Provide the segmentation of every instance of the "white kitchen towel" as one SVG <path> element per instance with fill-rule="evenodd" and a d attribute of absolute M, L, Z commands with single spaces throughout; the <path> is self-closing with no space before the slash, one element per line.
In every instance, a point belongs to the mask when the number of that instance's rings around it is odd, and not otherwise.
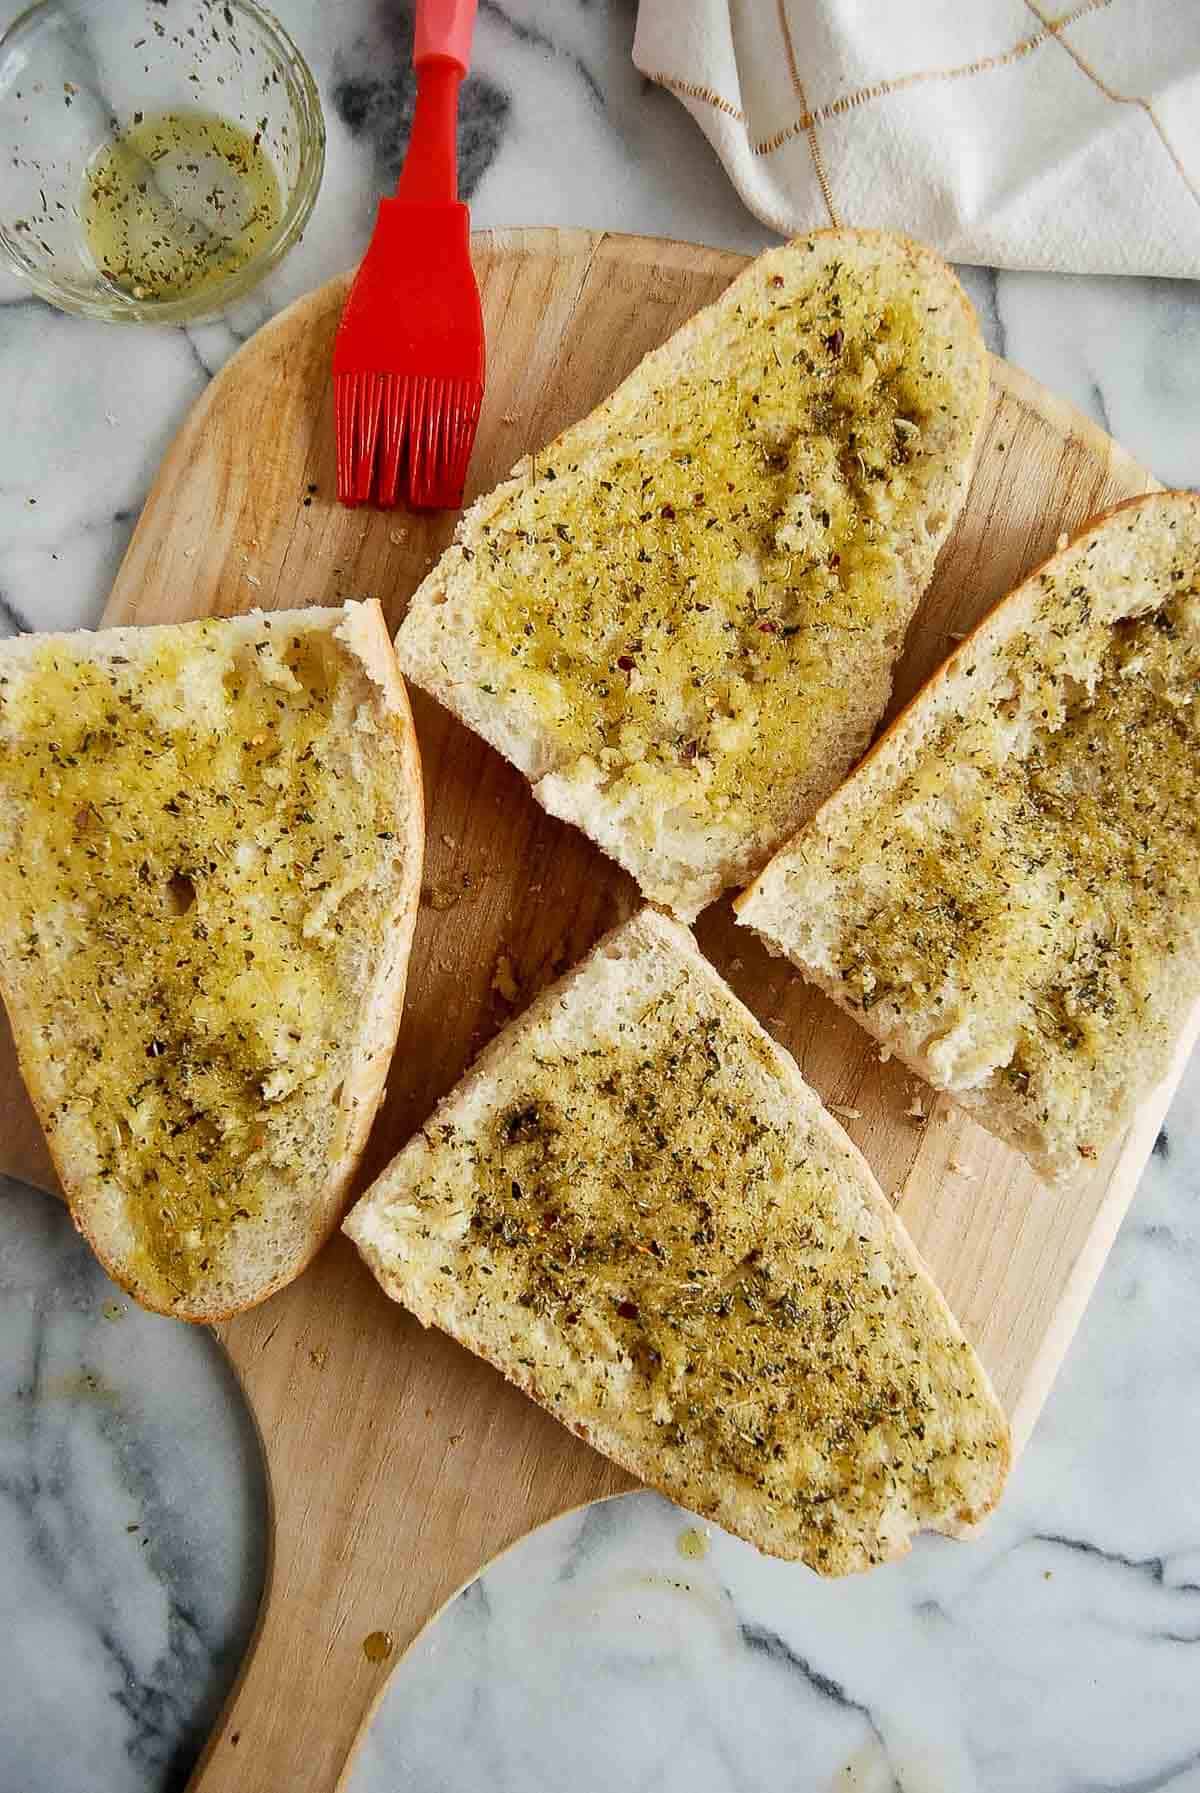
<path fill-rule="evenodd" d="M 936 245 L 951 259 L 1017 268 L 1200 276 L 1200 0 L 1082 0 L 1066 10 L 1042 0 L 641 0 L 633 53 L 639 70 L 680 97 L 712 142 L 743 199 L 758 216 L 784 234 L 834 223 L 905 230 Z"/>

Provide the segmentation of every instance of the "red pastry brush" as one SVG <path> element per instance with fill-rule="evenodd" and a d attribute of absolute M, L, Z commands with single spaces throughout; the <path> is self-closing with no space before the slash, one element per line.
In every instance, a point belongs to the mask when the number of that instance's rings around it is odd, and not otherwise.
<path fill-rule="evenodd" d="M 458 87 L 467 70 L 477 0 L 417 0 L 414 51 L 417 97 L 409 145 L 395 196 L 382 199 L 371 241 L 346 301 L 335 342 L 333 362 L 339 499 L 348 506 L 371 502 L 387 509 L 402 501 L 414 509 L 454 508 L 460 504 L 484 389 L 484 339 L 480 300 L 470 256 L 469 212 L 457 197 L 456 134 Z"/>

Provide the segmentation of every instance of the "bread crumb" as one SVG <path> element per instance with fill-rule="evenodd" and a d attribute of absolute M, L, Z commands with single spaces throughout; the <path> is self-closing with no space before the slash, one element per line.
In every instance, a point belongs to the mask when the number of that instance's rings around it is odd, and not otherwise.
<path fill-rule="evenodd" d="M 739 956 L 730 961 L 730 970 L 734 972 L 740 972 L 743 968 L 744 962 Z"/>
<path fill-rule="evenodd" d="M 506 1004 L 515 1005 L 520 999 L 521 987 L 515 973 L 511 958 L 506 952 L 501 952 L 497 958 L 490 987 Z"/>
<path fill-rule="evenodd" d="M 262 581 L 260 577 L 247 571 L 244 575 L 246 581 L 256 588 L 261 587 Z"/>
<path fill-rule="evenodd" d="M 442 844 L 448 848 L 453 850 L 457 845 L 456 838 L 448 833 L 442 833 L 441 838 Z"/>
<path fill-rule="evenodd" d="M 957 643 L 966 639 L 966 632 L 962 631 L 948 631 L 948 639 Z"/>
<path fill-rule="evenodd" d="M 377 1630 L 369 1634 L 363 1639 L 362 1648 L 364 1656 L 372 1663 L 378 1663 L 387 1659 L 394 1647 L 394 1641 L 391 1632 Z"/>
<path fill-rule="evenodd" d="M 519 416 L 514 413 L 506 413 L 502 415 L 500 420 L 502 424 L 511 426 L 519 423 Z"/>
<path fill-rule="evenodd" d="M 853 1106 L 834 1104 L 829 1104 L 830 1112 L 845 1119 L 857 1120 L 862 1118 L 862 1110 Z"/>
<path fill-rule="evenodd" d="M 394 545 L 400 545 L 407 539 L 407 530 L 397 527 L 389 530 L 389 541 Z"/>
<path fill-rule="evenodd" d="M 462 898 L 470 887 L 470 875 L 464 872 L 461 878 L 461 886 L 431 882 L 422 886 L 421 893 L 421 902 L 438 912 L 444 912 L 454 907 Z"/>
<path fill-rule="evenodd" d="M 1067 532 L 1063 530 L 1056 539 L 1056 549 L 1059 551 L 1066 549 L 1069 544 L 1069 536 Z"/>
<path fill-rule="evenodd" d="M 948 1167 L 951 1172 L 967 1180 L 976 1180 L 976 1173 L 957 1159 L 952 1159 Z"/>
<path fill-rule="evenodd" d="M 314 1348 L 309 1350 L 308 1356 L 311 1365 L 318 1370 L 323 1370 L 326 1364 L 328 1353 L 325 1348 Z"/>
<path fill-rule="evenodd" d="M 914 1094 L 912 1102 L 909 1108 L 905 1110 L 905 1117 L 911 1119 L 914 1123 L 919 1125 L 924 1124 L 928 1117 L 924 1108 L 920 1094 Z"/>
<path fill-rule="evenodd" d="M 892 1059 L 893 1055 L 892 1050 L 885 1046 L 880 1046 L 878 1053 L 878 1059 L 881 1064 L 887 1064 Z"/>

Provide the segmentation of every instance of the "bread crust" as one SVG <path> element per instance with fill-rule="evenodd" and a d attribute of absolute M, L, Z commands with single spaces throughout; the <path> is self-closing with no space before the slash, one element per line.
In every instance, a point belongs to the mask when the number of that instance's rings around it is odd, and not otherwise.
<path fill-rule="evenodd" d="M 791 950 L 780 928 L 774 885 L 790 856 L 802 849 L 802 841 L 855 809 L 873 789 L 888 788 L 946 710 L 977 691 L 966 668 L 980 669 L 1034 615 L 1043 574 L 1053 574 L 1087 545 L 1098 543 L 1128 515 L 1189 514 L 1200 537 L 1200 493 L 1162 490 L 1124 500 L 1085 523 L 987 612 L 881 734 L 851 774 L 733 902 L 736 920 L 756 932 L 772 952 L 790 958 L 806 977 L 922 1078 L 951 1096 L 979 1122 L 1022 1153 L 1045 1182 L 1063 1184 L 1091 1175 L 1091 1162 L 1113 1134 L 1083 1163 L 1064 1169 L 1061 1158 L 1036 1131 L 1016 1130 L 1011 1117 L 998 1114 L 986 1091 L 946 1089 L 927 1054 L 912 1048 L 899 1031 L 888 1028 L 875 1008 L 867 1012 L 846 994 L 844 984 Z M 1119 621 L 1124 614 L 1114 598 L 1110 620 Z"/>
<path fill-rule="evenodd" d="M 259 1304 L 302 1273 L 338 1225 L 383 1092 L 390 1059 L 402 1015 L 409 957 L 418 906 L 424 839 L 424 803 L 420 761 L 410 705 L 379 602 L 369 600 L 329 609 L 286 612 L 336 636 L 369 679 L 376 713 L 401 749 L 401 777 L 395 803 L 395 821 L 404 843 L 403 887 L 397 905 L 397 921 L 365 1005 L 366 1023 L 344 1082 L 342 1106 L 349 1116 L 341 1149 L 312 1199 L 311 1226 L 303 1254 L 282 1273 L 259 1286 L 247 1300 L 228 1305 L 201 1298 L 173 1303 L 156 1300 L 151 1290 L 137 1289 L 138 1303 L 150 1311 L 198 1324 L 215 1324 Z M 9 1013 L 21 1073 L 40 1123 L 74 1223 L 112 1280 L 127 1288 L 130 1276 L 120 1255 L 110 1249 L 105 1232 L 91 1212 L 89 1179 L 63 1145 L 58 1129 L 48 1124 L 58 1099 L 51 1069 L 34 1048 L 34 1014 L 8 964 L 0 961 L 0 994 Z M 0 648 L 0 667 L 57 641 L 77 646 L 90 631 L 20 637 Z M 182 625 L 132 625 L 100 632 L 105 643 L 141 653 L 155 636 Z M 260 614 L 221 619 L 234 632 L 251 639 L 261 626 Z"/>

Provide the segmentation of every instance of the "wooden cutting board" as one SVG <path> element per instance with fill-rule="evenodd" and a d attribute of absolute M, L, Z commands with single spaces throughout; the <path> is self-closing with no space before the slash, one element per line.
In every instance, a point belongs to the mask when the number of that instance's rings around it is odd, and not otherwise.
<path fill-rule="evenodd" d="M 390 1664 L 368 1660 L 363 1639 L 379 1631 L 391 1638 L 391 1663 L 451 1591 L 537 1522 L 631 1483 L 481 1364 L 389 1303 L 340 1237 L 297 1284 L 219 1330 L 260 1426 L 272 1489 L 274 1544 L 269 1584 L 252 1653 L 192 1785 L 210 1793 L 330 1789 Z M 1071 1195 L 1048 1194 L 1012 1154 L 942 1102 L 924 1123 L 911 1115 L 915 1080 L 739 928 L 722 902 L 697 927 L 701 945 L 830 1103 L 860 1113 L 846 1123 L 901 1212 L 996 1381 L 1022 1441 L 1039 1410 L 1153 1143 L 1171 1092 L 1162 1089 L 1090 1184 Z M 335 502 L 328 354 L 346 283 L 335 279 L 257 334 L 203 396 L 164 460 L 115 585 L 105 620 L 151 622 L 379 595 L 396 625 L 412 589 L 449 538 L 454 519 L 342 511 Z M 412 1133 L 486 1038 L 533 992 L 636 906 L 632 883 L 579 834 L 541 813 L 520 776 L 419 691 L 413 694 L 429 807 L 427 864 L 402 1033 L 363 1180 Z M 471 480 L 478 491 L 601 399 L 643 355 L 729 282 L 743 258 L 675 242 L 547 230 L 480 234 L 475 245 L 489 344 L 489 382 Z M 995 361 L 988 423 L 969 501 L 911 634 L 895 697 L 904 701 L 983 611 L 1084 518 L 1154 481 L 1095 426 L 1014 369 Z M 50 1187 L 53 1176 L 5 1039 L 0 1044 L 3 1168 Z"/>

